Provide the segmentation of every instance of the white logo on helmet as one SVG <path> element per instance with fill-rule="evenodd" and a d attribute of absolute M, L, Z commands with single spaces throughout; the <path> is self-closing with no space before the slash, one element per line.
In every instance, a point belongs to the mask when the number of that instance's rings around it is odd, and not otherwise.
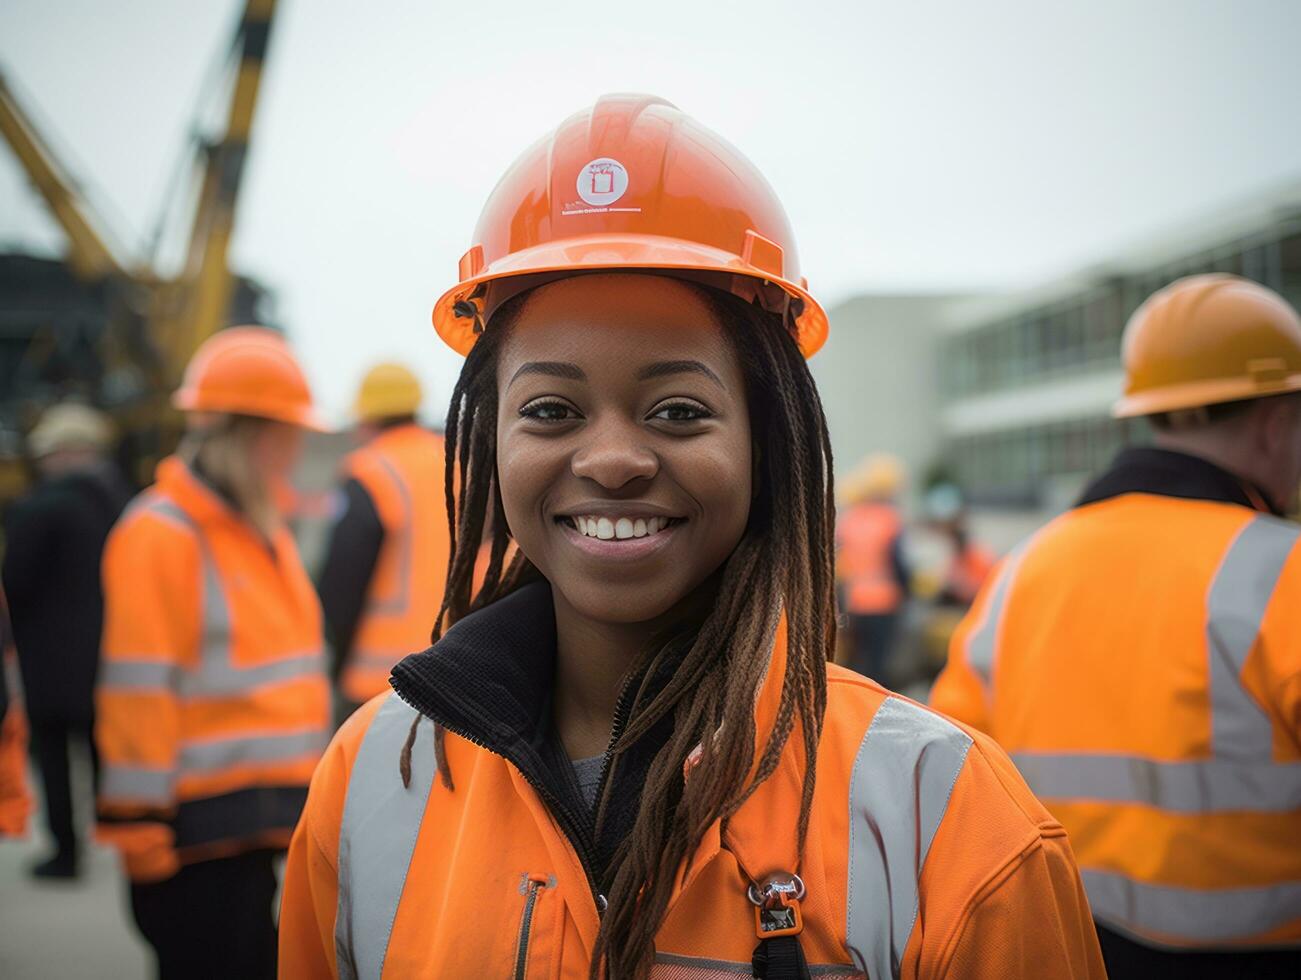
<path fill-rule="evenodd" d="M 592 207 L 605 207 L 619 200 L 627 191 L 629 180 L 627 170 L 621 163 L 611 158 L 597 158 L 586 165 L 580 170 L 576 184 L 577 191 L 581 199 Z"/>

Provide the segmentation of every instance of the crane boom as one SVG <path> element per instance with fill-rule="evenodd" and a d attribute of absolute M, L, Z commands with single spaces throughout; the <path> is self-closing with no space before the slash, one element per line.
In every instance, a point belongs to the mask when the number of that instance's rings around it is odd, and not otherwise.
<path fill-rule="evenodd" d="M 242 179 L 272 22 L 277 0 L 247 0 L 235 40 L 240 57 L 224 135 L 207 149 L 207 159 L 181 281 L 187 294 L 180 323 L 174 324 L 169 336 L 158 338 L 172 354 L 174 373 L 179 378 L 181 368 L 201 342 L 223 326 L 232 290 L 232 276 L 228 266 L 228 253 L 234 225 L 235 208 Z"/>
<path fill-rule="evenodd" d="M 11 88 L 0 73 L 0 131 L 15 153 L 20 164 L 46 203 L 51 213 L 65 233 L 68 241 L 68 261 L 75 275 L 83 280 L 94 281 L 124 274 L 124 269 L 101 234 L 86 202 L 17 101 Z"/>

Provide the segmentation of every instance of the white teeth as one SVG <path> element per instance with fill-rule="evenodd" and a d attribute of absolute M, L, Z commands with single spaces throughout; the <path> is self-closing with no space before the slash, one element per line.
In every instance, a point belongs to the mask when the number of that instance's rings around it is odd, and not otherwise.
<path fill-rule="evenodd" d="M 571 519 L 580 534 L 605 540 L 624 540 L 643 537 L 657 533 L 670 525 L 670 519 L 662 517 L 632 518 L 622 517 L 614 519 L 592 516 L 576 516 Z"/>

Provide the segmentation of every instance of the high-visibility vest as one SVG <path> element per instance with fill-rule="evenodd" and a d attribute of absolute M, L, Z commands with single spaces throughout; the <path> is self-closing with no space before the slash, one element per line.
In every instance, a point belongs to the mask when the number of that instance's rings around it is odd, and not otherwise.
<path fill-rule="evenodd" d="M 790 741 L 775 772 L 727 822 L 709 827 L 687 868 L 680 870 L 655 947 L 654 977 L 716 980 L 749 975 L 759 927 L 746 889 L 772 872 L 798 870 L 803 880 L 801 947 L 816 976 L 830 978 L 1053 977 L 1057 980 L 1104 977 L 1100 953 L 1065 834 L 1033 797 L 994 744 L 850 671 L 831 666 L 813 806 L 803 861 L 796 852 L 802 749 Z M 510 761 L 448 731 L 444 745 L 456 786 L 450 790 L 437 777 L 432 723 L 392 693 L 370 701 L 341 728 L 314 778 L 307 809 L 290 850 L 280 922 L 282 978 L 521 977 L 586 978 L 599 924 L 598 899 L 574 848 L 532 785 Z M 779 641 L 756 707 L 757 745 L 763 744 L 777 714 L 785 653 Z M 410 784 L 405 786 L 398 763 L 410 739 Z"/>
<path fill-rule="evenodd" d="M 972 602 L 997 562 L 995 555 L 980 544 L 968 542 L 961 552 L 954 555 L 946 571 L 944 587 L 958 601 L 967 604 Z"/>
<path fill-rule="evenodd" d="M 836 529 L 837 551 L 837 576 L 843 586 L 847 612 L 858 615 L 881 615 L 897 611 L 902 601 L 902 592 L 893 567 L 893 549 L 902 529 L 902 521 L 894 505 L 877 502 L 866 502 L 851 507 L 839 515 Z"/>
<path fill-rule="evenodd" d="M 993 735 L 1010 754 L 1029 784 L 1070 833 L 1096 919 L 1150 945 L 1176 948 L 1301 946 L 1301 600 L 1301 527 L 1235 504 L 1131 493 L 1076 508 L 1047 526 L 1003 562 L 952 639 L 949 661 L 932 694 L 932 706 Z"/>
<path fill-rule="evenodd" d="M 351 454 L 345 462 L 345 473 L 359 481 L 373 502 L 384 530 L 382 546 L 341 680 L 344 695 L 358 703 L 389 689 L 388 676 L 395 663 L 407 654 L 426 648 L 441 604 L 450 548 L 445 503 L 443 438 L 413 424 L 386 429 L 370 443 Z"/>
<path fill-rule="evenodd" d="M 176 457 L 161 463 L 156 484 L 134 500 L 110 536 L 103 561 L 105 622 L 97 697 L 97 741 L 102 762 L 99 802 L 101 836 L 121 849 L 133 880 L 165 878 L 183 864 L 259 846 L 284 846 L 297 820 L 311 774 L 328 738 L 330 710 L 319 605 L 290 534 L 282 529 L 270 544 Z"/>
<path fill-rule="evenodd" d="M 11 701 L 0 723 L 0 837 L 25 837 L 31 806 L 31 798 L 27 785 L 27 729 L 22 706 Z M 0 669 L 5 669 L 5 665 L 0 657 Z"/>

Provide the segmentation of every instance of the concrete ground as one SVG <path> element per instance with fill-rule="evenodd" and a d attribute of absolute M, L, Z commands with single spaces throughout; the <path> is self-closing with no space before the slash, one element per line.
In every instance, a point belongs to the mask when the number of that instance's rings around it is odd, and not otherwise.
<path fill-rule="evenodd" d="M 48 842 L 36 819 L 26 840 L 0 840 L 0 977 L 11 980 L 145 980 L 152 975 L 152 956 L 136 932 L 130 917 L 125 884 L 114 853 L 94 846 L 85 855 L 82 878 L 70 883 L 38 881 L 27 875 L 28 866 L 47 854 Z"/>

